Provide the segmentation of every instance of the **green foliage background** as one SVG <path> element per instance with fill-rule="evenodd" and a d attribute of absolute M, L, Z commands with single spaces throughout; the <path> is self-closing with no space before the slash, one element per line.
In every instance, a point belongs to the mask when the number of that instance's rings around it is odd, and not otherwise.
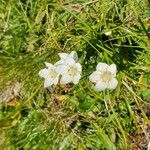
<path fill-rule="evenodd" d="M 147 0 L 95 0 L 91 1 L 81 0 L 0 0 L 0 88 L 2 92 L 5 88 L 15 82 L 19 82 L 23 84 L 21 91 L 16 97 L 17 103 L 13 106 L 6 102 L 1 102 L 0 122 L 1 144 L 2 149 L 49 150 L 69 150 L 73 149 L 84 150 L 96 150 L 100 149 L 117 150 L 134 149 L 132 134 L 142 132 L 141 126 L 149 126 L 150 123 L 148 110 L 150 109 L 150 2 Z M 49 90 L 43 88 L 43 79 L 39 78 L 38 73 L 44 66 L 45 61 L 53 63 L 58 60 L 58 52 L 66 52 L 68 53 L 74 50 L 78 53 L 80 60 L 79 60 L 83 67 L 83 77 L 78 85 L 69 85 L 69 87 L 55 87 Z M 93 85 L 88 79 L 89 74 L 94 71 L 98 62 L 104 62 L 109 64 L 116 63 L 118 71 L 117 78 L 119 82 L 117 88 L 113 91 L 96 92 Z"/>

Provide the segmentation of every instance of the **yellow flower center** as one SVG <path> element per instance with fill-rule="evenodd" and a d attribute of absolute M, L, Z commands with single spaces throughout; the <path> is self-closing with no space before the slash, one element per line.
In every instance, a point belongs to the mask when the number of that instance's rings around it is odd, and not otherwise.
<path fill-rule="evenodd" d="M 101 71 L 100 78 L 104 83 L 108 83 L 112 78 L 112 73 L 108 71 L 103 71 L 102 73 Z"/>
<path fill-rule="evenodd" d="M 68 70 L 68 74 L 71 76 L 75 76 L 77 72 L 77 68 L 74 66 L 70 66 Z"/>
<path fill-rule="evenodd" d="M 58 74 L 54 69 L 50 69 L 49 72 L 49 74 L 50 78 L 55 79 L 56 78 Z"/>

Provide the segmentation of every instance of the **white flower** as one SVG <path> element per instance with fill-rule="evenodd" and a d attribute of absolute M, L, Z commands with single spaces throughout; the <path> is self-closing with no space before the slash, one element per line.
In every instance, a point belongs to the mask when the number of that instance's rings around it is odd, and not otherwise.
<path fill-rule="evenodd" d="M 105 88 L 111 89 L 115 89 L 118 83 L 117 79 L 115 78 L 116 76 L 116 70 L 117 72 L 116 65 L 114 64 L 110 65 L 110 66 L 105 63 L 98 63 L 97 68 L 96 66 L 96 71 L 91 74 L 89 78 L 92 82 L 96 83 L 96 86 L 95 87 L 97 91 L 101 91 L 107 89 Z"/>
<path fill-rule="evenodd" d="M 68 58 L 65 58 L 65 62 L 61 64 L 57 64 L 56 67 L 57 65 L 57 73 L 58 71 L 60 75 L 61 73 L 60 83 L 62 84 L 66 84 L 72 82 L 75 84 L 77 84 L 79 81 L 81 77 L 81 75 L 82 67 L 80 63 L 74 62 L 76 61 L 72 58 L 70 57 L 66 57 Z"/>
<path fill-rule="evenodd" d="M 60 60 L 53 65 L 49 63 L 45 62 L 45 64 L 47 68 L 40 70 L 39 75 L 45 79 L 44 87 L 48 87 L 54 84 L 55 86 L 59 81 L 59 83 L 66 84 L 72 82 L 75 84 L 77 84 L 79 81 L 81 77 L 81 75 L 82 67 L 80 63 L 78 63 L 78 56 L 76 52 L 74 51 L 73 50 L 70 54 L 64 53 L 59 53 L 58 55 L 60 56 Z"/>
<path fill-rule="evenodd" d="M 58 53 L 58 54 L 60 58 L 60 60 L 59 61 L 54 64 L 56 65 L 66 63 L 66 59 L 74 59 L 75 62 L 78 62 L 78 56 L 76 52 L 74 51 L 73 50 L 70 54 L 64 53 Z"/>
<path fill-rule="evenodd" d="M 56 70 L 56 66 L 49 63 L 45 62 L 45 66 L 46 64 L 47 68 L 45 68 L 39 71 L 39 76 L 43 77 L 44 78 L 45 78 L 44 86 L 45 88 L 49 87 L 54 84 L 55 85 L 59 82 L 59 78 L 60 76 L 58 72 Z"/>

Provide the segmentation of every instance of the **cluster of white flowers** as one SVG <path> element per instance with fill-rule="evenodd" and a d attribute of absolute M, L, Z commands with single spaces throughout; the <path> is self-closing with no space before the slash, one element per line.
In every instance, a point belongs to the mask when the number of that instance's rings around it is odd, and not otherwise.
<path fill-rule="evenodd" d="M 81 77 L 82 68 L 81 64 L 78 61 L 78 56 L 76 52 L 74 51 L 73 50 L 70 54 L 64 53 L 59 53 L 60 60 L 54 64 L 55 65 L 45 62 L 46 68 L 40 70 L 39 75 L 40 76 L 46 79 L 45 80 L 44 86 L 45 88 L 49 87 L 53 85 L 57 85 L 58 83 L 62 84 L 66 84 L 71 83 L 78 84 Z M 118 83 L 117 79 L 116 78 L 116 70 L 117 72 L 116 65 L 114 64 L 110 65 L 110 66 L 105 63 L 101 63 L 101 62 L 97 64 L 96 71 L 95 71 L 91 74 L 89 78 L 91 82 L 96 83 L 95 88 L 97 91 L 101 91 L 107 89 L 105 88 L 111 89 L 115 89 Z"/>
<path fill-rule="evenodd" d="M 46 62 L 45 64 L 47 68 L 40 70 L 39 75 L 40 76 L 44 78 L 45 78 L 44 88 L 49 87 L 54 84 L 55 85 L 59 84 L 57 83 L 63 84 L 67 84 L 73 82 L 75 84 L 77 84 L 79 81 L 81 77 L 82 67 L 80 63 L 78 61 L 78 57 L 76 52 L 74 51 L 73 50 L 70 54 L 64 53 L 59 53 L 60 60 L 54 64 L 55 65 Z"/>

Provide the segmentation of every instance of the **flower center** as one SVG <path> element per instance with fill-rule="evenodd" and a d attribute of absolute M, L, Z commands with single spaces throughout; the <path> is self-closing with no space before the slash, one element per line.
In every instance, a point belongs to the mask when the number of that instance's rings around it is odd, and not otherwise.
<path fill-rule="evenodd" d="M 75 76 L 77 72 L 77 68 L 74 66 L 70 66 L 68 70 L 68 74 L 71 76 Z"/>
<path fill-rule="evenodd" d="M 101 71 L 100 78 L 104 83 L 108 83 L 112 78 L 112 73 L 108 71 L 103 71 L 102 73 Z"/>
<path fill-rule="evenodd" d="M 50 78 L 55 79 L 56 78 L 58 74 L 54 69 L 50 69 L 49 72 L 49 74 Z"/>

